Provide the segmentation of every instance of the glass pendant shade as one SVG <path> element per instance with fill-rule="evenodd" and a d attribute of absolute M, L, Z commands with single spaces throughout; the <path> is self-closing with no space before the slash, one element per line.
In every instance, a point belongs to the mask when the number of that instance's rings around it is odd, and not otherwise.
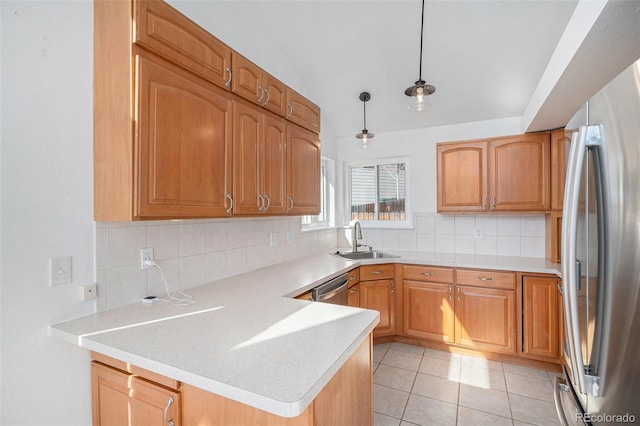
<path fill-rule="evenodd" d="M 422 78 L 422 64 L 423 42 L 424 16 L 424 0 L 422 2 L 422 13 L 421 30 L 420 49 L 419 72 L 419 79 L 410 87 L 405 90 L 405 95 L 413 98 L 409 105 L 409 109 L 417 111 L 421 111 L 425 110 L 427 106 L 425 97 L 435 92 L 435 87 L 426 83 Z"/>

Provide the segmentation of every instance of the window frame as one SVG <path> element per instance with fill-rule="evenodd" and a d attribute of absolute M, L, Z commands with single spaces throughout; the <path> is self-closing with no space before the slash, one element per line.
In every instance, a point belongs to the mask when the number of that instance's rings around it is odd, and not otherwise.
<path fill-rule="evenodd" d="M 410 157 L 406 156 L 400 157 L 390 157 L 376 158 L 367 160 L 351 161 L 345 162 L 344 169 L 345 182 L 344 193 L 344 201 L 345 205 L 344 212 L 344 219 L 346 224 L 352 223 L 351 214 L 351 202 L 352 176 L 351 169 L 355 167 L 376 166 L 387 164 L 400 163 L 404 163 L 405 169 L 405 220 L 358 220 L 363 228 L 413 229 L 413 216 L 411 207 L 410 178 Z M 379 203 L 378 199 L 375 203 Z"/>

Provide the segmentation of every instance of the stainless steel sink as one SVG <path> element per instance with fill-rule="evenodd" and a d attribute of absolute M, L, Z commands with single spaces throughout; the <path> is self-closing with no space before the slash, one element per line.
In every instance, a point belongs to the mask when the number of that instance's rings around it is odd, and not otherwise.
<path fill-rule="evenodd" d="M 335 256 L 350 260 L 370 259 L 389 258 L 397 258 L 401 256 L 399 256 L 375 250 L 371 251 L 355 252 L 347 251 L 349 252 L 343 252 L 337 251 L 331 254 Z"/>

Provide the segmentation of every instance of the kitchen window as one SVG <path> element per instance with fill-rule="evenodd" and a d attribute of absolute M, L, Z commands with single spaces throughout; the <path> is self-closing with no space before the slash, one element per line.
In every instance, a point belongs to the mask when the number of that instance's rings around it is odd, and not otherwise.
<path fill-rule="evenodd" d="M 321 160 L 320 174 L 321 172 L 320 181 L 320 213 L 317 215 L 307 215 L 302 217 L 302 230 L 306 230 L 318 228 L 323 228 L 332 226 L 332 212 L 333 186 L 332 181 L 330 178 L 333 168 L 330 160 L 323 158 Z"/>
<path fill-rule="evenodd" d="M 408 158 L 403 158 L 372 160 L 366 163 L 350 163 L 347 170 L 348 184 L 348 220 L 357 220 L 371 227 L 404 227 L 411 226 L 407 194 Z"/>

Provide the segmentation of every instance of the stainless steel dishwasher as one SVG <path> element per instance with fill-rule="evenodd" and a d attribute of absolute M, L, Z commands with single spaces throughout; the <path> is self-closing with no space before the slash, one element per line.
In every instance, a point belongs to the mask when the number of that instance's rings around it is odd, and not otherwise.
<path fill-rule="evenodd" d="M 334 278 L 312 289 L 312 300 L 320 302 L 342 305 L 348 305 L 348 275 L 345 273 Z"/>

